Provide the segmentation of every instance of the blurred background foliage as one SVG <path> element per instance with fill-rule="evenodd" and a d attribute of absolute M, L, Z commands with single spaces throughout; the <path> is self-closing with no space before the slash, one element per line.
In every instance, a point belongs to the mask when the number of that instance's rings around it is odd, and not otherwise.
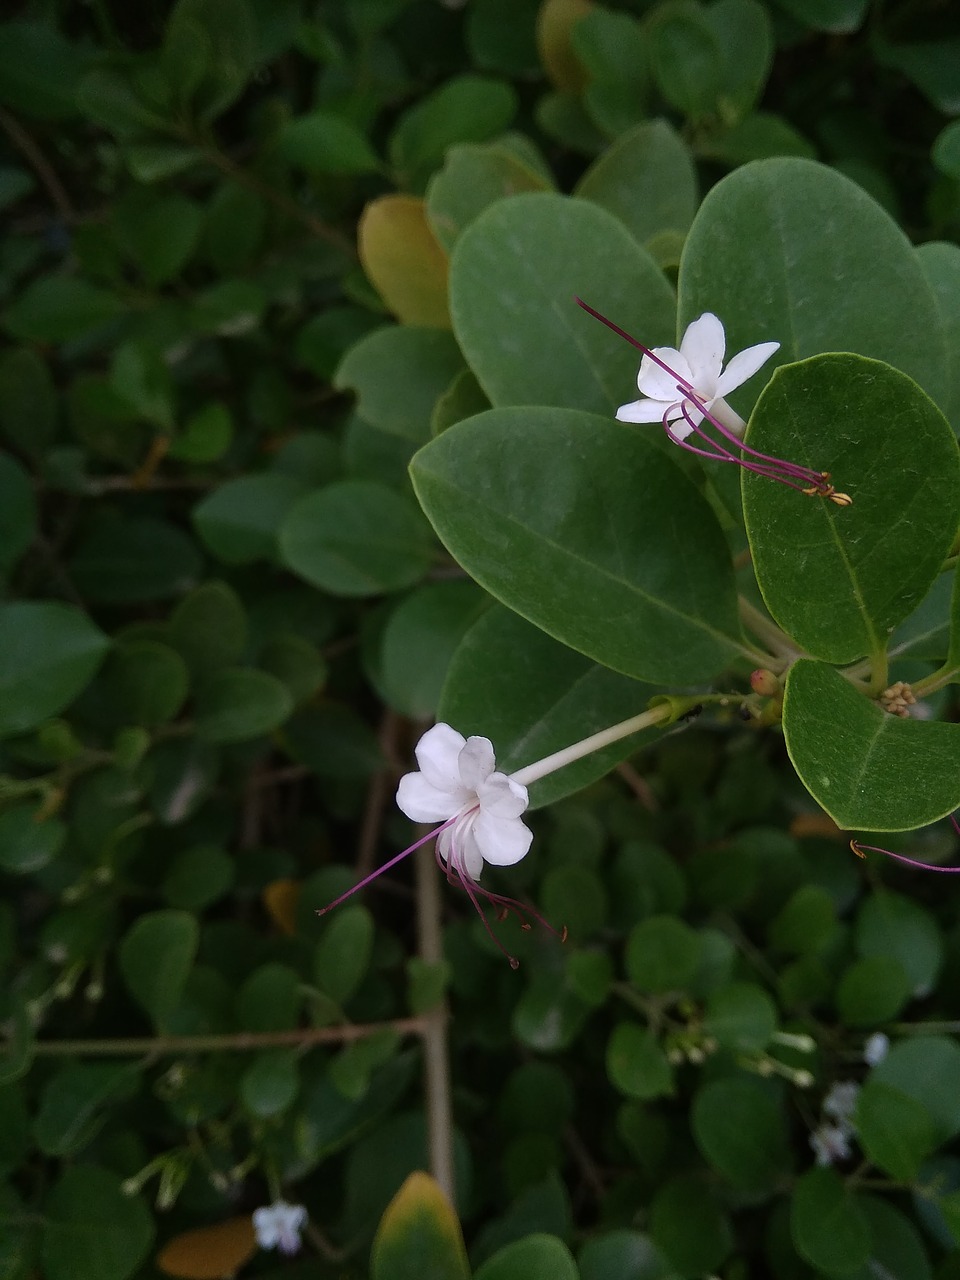
<path fill-rule="evenodd" d="M 460 231 L 493 200 L 528 190 L 571 192 L 613 213 L 672 279 L 700 197 L 732 167 L 770 155 L 815 158 L 860 183 L 917 242 L 957 240 L 960 222 L 960 13 L 936 0 L 470 1 L 461 8 L 431 0 L 31 0 L 6 6 L 0 36 L 0 864 L 0 1019 L 0 1274 L 8 1280 L 122 1280 L 130 1275 L 364 1277 L 377 1223 L 409 1173 L 424 1166 L 438 1111 L 421 1086 L 426 1027 L 442 1032 L 445 1000 L 456 1018 L 443 1045 L 452 1078 L 457 1208 L 468 1243 L 429 1182 L 409 1182 L 381 1229 L 371 1266 L 383 1280 L 432 1275 L 648 1280 L 664 1277 L 960 1277 L 959 928 L 952 884 L 857 864 L 801 794 L 776 733 L 691 725 L 537 818 L 536 851 L 508 882 L 569 932 L 569 942 L 502 931 L 523 965 L 514 975 L 463 900 L 443 902 L 443 958 L 416 931 L 426 903 L 400 874 L 327 919 L 314 912 L 411 837 L 391 798 L 420 725 L 435 713 L 451 656 L 491 603 L 448 559 L 416 504 L 405 467 L 419 444 L 487 403 L 450 330 L 446 258 Z M 281 1196 L 307 1206 L 311 1223 L 299 1261 L 255 1253 L 249 1213 Z M 861 1082 L 846 1161 L 816 1166 L 810 1139 L 838 1118 L 822 1106 L 838 1081 Z M 863 1061 L 865 1038 L 883 1028 L 894 1046 L 876 1067 Z M 959 276 L 948 246 L 941 291 L 954 317 Z M 934 832 L 920 852 L 945 857 L 950 838 Z"/>

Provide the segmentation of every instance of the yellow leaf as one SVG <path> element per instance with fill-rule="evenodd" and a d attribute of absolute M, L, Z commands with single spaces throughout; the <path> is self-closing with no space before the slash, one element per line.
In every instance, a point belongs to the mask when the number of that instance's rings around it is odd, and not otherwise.
<path fill-rule="evenodd" d="M 414 1172 L 405 1181 L 385 1211 L 378 1228 L 371 1252 L 371 1280 L 419 1280 L 425 1274 L 443 1276 L 445 1280 L 469 1280 L 470 1271 L 459 1220 L 450 1202 L 436 1181 L 425 1172 Z"/>
<path fill-rule="evenodd" d="M 578 94 L 586 87 L 588 80 L 587 71 L 575 52 L 572 41 L 572 29 L 594 6 L 590 0 L 544 0 L 538 14 L 536 32 L 537 44 L 542 64 L 550 80 L 558 90 Z"/>
<path fill-rule="evenodd" d="M 294 936 L 297 930 L 296 913 L 302 886 L 300 882 L 292 879 L 279 879 L 266 885 L 262 891 L 262 900 L 270 917 L 281 931 L 290 936 Z"/>
<path fill-rule="evenodd" d="M 251 1217 L 245 1216 L 230 1219 L 215 1225 L 182 1233 L 169 1241 L 157 1256 L 156 1263 L 160 1270 L 171 1276 L 192 1280 L 221 1280 L 232 1275 L 252 1257 L 258 1249 Z"/>
<path fill-rule="evenodd" d="M 360 258 L 365 272 L 387 306 L 402 323 L 446 329 L 451 328 L 447 298 L 448 259 L 428 225 L 423 201 L 415 197 L 397 194 L 381 197 L 367 205 L 361 217 L 358 234 Z"/>

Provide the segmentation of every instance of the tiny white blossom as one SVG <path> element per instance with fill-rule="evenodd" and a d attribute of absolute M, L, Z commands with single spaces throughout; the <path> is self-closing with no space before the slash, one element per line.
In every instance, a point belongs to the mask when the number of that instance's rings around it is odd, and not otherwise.
<path fill-rule="evenodd" d="M 853 1131 L 846 1125 L 821 1124 L 810 1136 L 810 1144 L 815 1153 L 816 1165 L 827 1166 L 839 1161 L 849 1159 L 852 1153 L 850 1143 Z"/>
<path fill-rule="evenodd" d="M 467 739 L 445 723 L 438 723 L 425 733 L 415 749 L 420 771 L 408 773 L 400 780 L 396 804 L 413 821 L 423 823 L 443 822 L 447 824 L 438 834 L 437 853 L 452 870 L 474 882 L 479 880 L 484 862 L 505 867 L 519 862 L 529 850 L 533 834 L 520 818 L 528 805 L 528 789 L 495 768 L 495 756 L 490 740 L 475 735 Z"/>
<path fill-rule="evenodd" d="M 308 1218 L 307 1211 L 303 1205 L 292 1205 L 280 1200 L 269 1206 L 260 1207 L 251 1215 L 258 1245 L 264 1249 L 279 1248 L 280 1252 L 290 1255 L 300 1251 L 300 1233 Z"/>
<path fill-rule="evenodd" d="M 883 1032 L 875 1032 L 867 1039 L 863 1051 L 863 1059 L 870 1067 L 875 1067 L 885 1059 L 889 1051 L 890 1045 L 889 1039 Z"/>
<path fill-rule="evenodd" d="M 822 1110 L 825 1115 L 842 1124 L 847 1124 L 853 1115 L 855 1110 L 860 1087 L 856 1082 L 851 1081 L 835 1082 L 829 1090 L 822 1103 Z"/>
<path fill-rule="evenodd" d="M 779 348 L 780 342 L 764 342 L 745 349 L 731 358 L 724 370 L 725 335 L 723 324 L 716 315 L 707 311 L 687 327 L 679 348 L 659 347 L 652 352 L 669 368 L 669 373 L 648 355 L 642 357 L 637 382 L 643 398 L 619 407 L 616 415 L 619 420 L 638 423 L 671 422 L 670 433 L 678 440 L 685 440 L 703 420 L 705 410 L 732 431 L 741 434 L 745 426 L 743 419 L 726 402 L 724 397 L 748 380 Z M 701 405 L 685 397 L 677 382 L 683 383 L 695 393 Z M 684 408 L 691 421 L 684 418 Z"/>

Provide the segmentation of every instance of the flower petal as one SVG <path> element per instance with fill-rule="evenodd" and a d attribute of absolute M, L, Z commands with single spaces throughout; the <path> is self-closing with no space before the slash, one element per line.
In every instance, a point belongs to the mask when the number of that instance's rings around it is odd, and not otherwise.
<path fill-rule="evenodd" d="M 460 783 L 475 793 L 481 784 L 495 770 L 495 757 L 492 744 L 489 739 L 479 736 L 470 736 L 459 752 L 458 759 L 458 772 Z"/>
<path fill-rule="evenodd" d="M 464 737 L 447 724 L 440 722 L 435 725 L 420 738 L 415 751 L 416 759 L 425 778 L 436 788 L 454 791 L 462 786 L 458 760 L 460 752 L 466 743 Z"/>
<path fill-rule="evenodd" d="M 683 441 L 693 433 L 694 427 L 702 422 L 704 415 L 702 411 L 688 401 L 687 411 L 690 421 L 679 411 L 670 414 L 669 423 L 669 435 L 676 440 Z"/>
<path fill-rule="evenodd" d="M 458 869 L 473 882 L 479 881 L 483 865 L 483 856 L 472 833 L 473 820 L 465 822 L 459 822 L 441 832 L 437 841 L 437 851 L 443 862 L 455 872 Z"/>
<path fill-rule="evenodd" d="M 724 326 L 715 314 L 706 312 L 688 326 L 680 345 L 680 351 L 692 371 L 691 382 L 705 399 L 711 399 L 717 394 L 716 389 L 717 380 L 720 375 L 725 347 Z"/>
<path fill-rule="evenodd" d="M 453 790 L 435 787 L 421 772 L 411 772 L 400 778 L 396 798 L 397 807 L 414 822 L 429 823 L 449 820 L 473 798 L 473 793 L 462 787 Z"/>
<path fill-rule="evenodd" d="M 617 411 L 616 418 L 621 421 L 639 423 L 649 423 L 661 421 L 665 410 L 669 406 L 663 401 L 652 399 L 642 399 L 620 406 Z"/>
<path fill-rule="evenodd" d="M 529 801 L 527 788 L 515 782 L 503 772 L 494 772 L 478 788 L 478 797 L 482 811 L 498 818 L 511 819 L 518 818 L 527 808 Z"/>
<path fill-rule="evenodd" d="M 747 381 L 780 347 L 780 342 L 765 342 L 747 348 L 734 356 L 718 379 L 715 391 L 716 396 L 724 396 Z"/>
<path fill-rule="evenodd" d="M 653 399 L 671 403 L 677 400 L 682 393 L 678 388 L 679 381 L 695 385 L 690 366 L 686 358 L 677 349 L 666 347 L 652 348 L 653 353 L 668 366 L 669 372 L 661 367 L 647 355 L 643 356 L 638 374 L 637 384 L 640 392 Z"/>
<path fill-rule="evenodd" d="M 512 819 L 498 818 L 481 810 L 473 824 L 472 833 L 484 860 L 492 865 L 507 866 L 519 862 L 529 850 L 534 835 L 519 818 Z"/>

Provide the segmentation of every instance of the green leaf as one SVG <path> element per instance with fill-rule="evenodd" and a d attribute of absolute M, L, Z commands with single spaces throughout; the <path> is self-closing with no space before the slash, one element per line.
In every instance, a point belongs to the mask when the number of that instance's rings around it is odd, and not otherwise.
<path fill-rule="evenodd" d="M 789 13 L 802 25 L 813 30 L 822 31 L 837 35 L 848 34 L 857 30 L 862 23 L 868 7 L 869 0 L 777 0 L 778 5 Z"/>
<path fill-rule="evenodd" d="M 41 356 L 30 348 L 9 349 L 0 356 L 0 432 L 18 451 L 31 457 L 42 452 L 50 445 L 57 431 L 58 397 L 48 366 Z"/>
<path fill-rule="evenodd" d="M 4 656 L 0 676 L 0 737 L 25 732 L 66 708 L 92 679 L 108 648 L 109 641 L 78 608 L 57 603 L 22 602 L 0 605 L 0 651 Z"/>
<path fill-rule="evenodd" d="M 707 1186 L 695 1177 L 686 1175 L 672 1178 L 656 1192 L 650 1210 L 650 1232 L 654 1242 L 675 1270 L 685 1275 L 699 1275 L 717 1271 L 732 1248 L 732 1236 L 729 1221 L 719 1208 Z"/>
<path fill-rule="evenodd" d="M 225 666 L 233 665 L 243 656 L 247 642 L 247 619 L 244 607 L 237 593 L 225 582 L 207 581 L 182 600 L 173 611 L 169 624 L 169 642 L 177 649 L 194 675 L 202 676 L 218 672 Z"/>
<path fill-rule="evenodd" d="M 304 493 L 305 485 L 296 478 L 275 473 L 246 474 L 221 484 L 195 507 L 192 516 L 197 533 L 207 548 L 221 561 L 228 564 L 249 564 L 276 557 L 278 531 L 296 502 Z"/>
<path fill-rule="evenodd" d="M 743 118 L 760 99 L 771 69 L 774 51 L 772 23 L 766 8 L 755 0 L 716 0 L 702 11 L 704 20 L 715 36 L 722 51 L 723 73 L 717 104 L 720 115 L 727 124 Z"/>
<path fill-rule="evenodd" d="M 715 1039 L 721 1047 L 737 1052 L 760 1053 L 766 1048 L 777 1027 L 777 1011 L 769 995 L 758 985 L 745 982 L 733 982 L 711 993 L 708 998 L 703 1024 L 704 1032 Z"/>
<path fill-rule="evenodd" d="M 859 1206 L 868 1223 L 872 1239 L 871 1258 L 865 1266 L 851 1277 L 845 1276 L 845 1280 L 874 1280 L 881 1267 L 903 1280 L 933 1280 L 934 1274 L 924 1241 L 913 1221 L 893 1206 L 888 1199 L 870 1196 L 860 1196 Z"/>
<path fill-rule="evenodd" d="M 452 660 L 465 634 L 489 606 L 489 598 L 468 580 L 424 583 L 400 602 L 387 621 L 381 640 L 379 682 L 387 703 L 402 714 L 418 720 L 434 717 Z M 485 731 L 489 737 L 493 729 Z"/>
<path fill-rule="evenodd" d="M 363 133 L 352 123 L 336 115 L 322 111 L 315 111 L 285 123 L 278 134 L 279 151 L 288 161 L 310 172 L 326 174 L 361 174 L 378 172 L 382 166 L 376 153 Z"/>
<path fill-rule="evenodd" d="M 890 631 L 913 611 L 932 586 L 955 537 L 960 497 L 960 454 L 953 433 L 935 404 L 908 378 L 889 366 L 857 356 L 833 353 L 779 369 L 756 404 L 747 437 L 748 446 L 831 475 L 834 484 L 853 498 L 853 506 L 839 507 L 826 500 L 806 498 L 751 471 L 743 474 L 744 516 L 759 584 L 768 608 L 782 627 L 813 655 L 839 664 L 885 649 Z M 884 450 L 876 449 L 876 422 L 884 421 Z"/>
<path fill-rule="evenodd" d="M 10 572 L 33 542 L 38 532 L 38 516 L 36 499 L 29 475 L 17 461 L 5 453 L 0 453 L 0 576 Z"/>
<path fill-rule="evenodd" d="M 614 1229 L 594 1236 L 586 1242 L 580 1252 L 578 1260 L 582 1280 L 667 1280 L 671 1269 L 648 1237 L 638 1232 L 625 1229 Z"/>
<path fill-rule="evenodd" d="M 162 890 L 170 906 L 181 910 L 198 912 L 223 896 L 232 886 L 236 873 L 235 860 L 215 845 L 195 845 L 181 850 L 172 860 L 162 881 Z"/>
<path fill-rule="evenodd" d="M 109 657 L 101 676 L 107 702 L 120 710 L 126 722 L 152 727 L 172 719 L 181 708 L 189 690 L 189 675 L 185 662 L 175 650 L 164 644 L 149 640 L 120 641 Z"/>
<path fill-rule="evenodd" d="M 171 458 L 191 463 L 204 464 L 220 459 L 229 447 L 233 436 L 233 420 L 228 407 L 218 402 L 210 402 L 186 420 L 183 427 L 172 441 L 167 454 Z"/>
<path fill-rule="evenodd" d="M 582 103 L 596 126 L 612 137 L 617 137 L 648 115 L 650 87 L 648 40 L 640 22 L 630 15 L 612 12 L 606 8 L 590 6 L 583 18 L 574 25 L 571 32 L 573 50 L 587 72 L 588 81 Z"/>
<path fill-rule="evenodd" d="M 539 1233 L 533 1233 L 502 1248 L 480 1266 L 474 1274 L 474 1280 L 543 1280 L 579 1280 L 579 1272 L 567 1246 L 555 1236 Z"/>
<path fill-rule="evenodd" d="M 690 118 L 696 119 L 715 111 L 721 93 L 724 77 L 724 52 L 720 39 L 703 10 L 698 6 L 683 11 L 666 8 L 660 10 L 651 26 L 651 66 L 661 93 L 669 103 Z"/>
<path fill-rule="evenodd" d="M 608 1042 L 606 1054 L 606 1070 L 611 1083 L 626 1096 L 642 1100 L 649 1100 L 663 1096 L 672 1096 L 675 1092 L 672 1069 L 663 1050 L 655 1037 L 649 1030 L 631 1022 L 619 1022 L 615 1027 Z"/>
<path fill-rule="evenodd" d="M 371 1280 L 443 1280 L 469 1280 L 470 1270 L 459 1222 L 449 1202 L 437 1183 L 425 1173 L 415 1172 L 408 1177 L 386 1209 L 377 1231 L 371 1251 Z"/>
<path fill-rule="evenodd" d="M 418 452 L 410 466 L 417 496 L 448 549 L 478 582 L 504 603 L 567 645 L 622 673 L 653 681 L 696 682 L 721 669 L 734 656 L 738 626 L 731 566 L 715 516 L 671 457 L 633 428 L 569 409 L 494 409 L 450 428 Z"/>
<path fill-rule="evenodd" d="M 192 101 L 202 120 L 207 121 L 219 115 L 239 97 L 253 69 L 256 55 L 257 25 L 253 10 L 246 0 L 177 0 L 167 21 L 162 54 L 165 73 L 171 86 L 185 99 Z"/>
<path fill-rule="evenodd" d="M 956 351 L 960 342 L 960 247 L 952 243 L 936 241 L 917 246 L 916 253 L 926 279 L 933 292 L 937 302 L 948 351 Z M 941 404 L 956 433 L 960 435 L 960 372 L 953 362 L 948 362 L 949 393 Z"/>
<path fill-rule="evenodd" d="M 899 1014 L 911 996 L 911 983 L 900 962 L 893 957 L 879 954 L 867 956 L 855 962 L 845 970 L 837 987 L 835 1001 L 843 1025 L 856 1028 L 876 1026 L 891 1020 Z"/>
<path fill-rule="evenodd" d="M 912 1182 L 916 1180 L 923 1161 L 938 1145 L 934 1119 L 922 1103 L 897 1089 L 883 1083 L 874 1076 L 865 1082 L 858 1093 L 854 1121 L 856 1125 L 858 1142 L 869 1160 L 898 1182 Z"/>
<path fill-rule="evenodd" d="M 153 130 L 164 131 L 169 123 L 153 106 L 147 105 L 132 81 L 132 76 L 120 70 L 107 67 L 98 67 L 89 72 L 81 81 L 77 91 L 77 104 L 80 110 L 95 123 L 111 131 L 120 139 L 126 139 Z"/>
<path fill-rule="evenodd" d="M 292 633 L 278 633 L 269 639 L 260 652 L 259 667 L 285 684 L 296 705 L 306 702 L 326 683 L 328 667 L 318 649 L 300 636 Z"/>
<path fill-rule="evenodd" d="M 69 563 L 71 577 L 84 596 L 99 603 L 124 604 L 161 599 L 180 594 L 192 587 L 200 576 L 202 561 L 194 541 L 174 523 L 148 517 L 127 519 L 114 513 L 106 513 L 78 543 Z"/>
<path fill-rule="evenodd" d="M 884 361 L 905 372 L 941 405 L 949 387 L 945 343 L 935 299 L 911 244 L 889 216 L 856 184 L 826 166 L 800 159 L 780 157 L 744 165 L 712 188 L 699 209 L 685 245 L 679 283 L 679 318 L 681 330 L 706 310 L 714 311 L 724 322 L 728 352 L 736 352 L 758 341 L 778 340 L 782 345 L 774 360 L 784 364 L 828 351 L 850 352 Z M 826 425 L 838 441 L 846 434 L 834 423 Z M 734 393 L 732 401 L 742 411 L 750 406 Z"/>
<path fill-rule="evenodd" d="M 134 258 L 148 284 L 155 287 L 177 277 L 197 247 L 204 214 L 198 203 L 182 195 L 140 189 L 132 192 L 117 205 L 114 215 L 121 243 L 126 251 Z"/>
<path fill-rule="evenodd" d="M 335 595 L 361 597 L 399 590 L 419 580 L 428 569 L 434 553 L 429 531 L 412 504 L 394 491 L 373 482 L 349 480 L 335 483 L 302 498 L 295 504 L 280 528 L 279 543 L 282 562 L 302 579 Z"/>
<path fill-rule="evenodd" d="M 816 153 L 815 147 L 787 121 L 771 112 L 755 111 L 732 126 L 707 135 L 698 140 L 697 156 L 720 161 L 731 168 L 755 160 L 789 156 L 813 159 Z"/>
<path fill-rule="evenodd" d="M 880 889 L 864 902 L 858 914 L 855 930 L 856 948 L 862 956 L 886 956 L 897 960 L 910 982 L 911 990 L 916 997 L 923 998 L 933 990 L 944 958 L 943 940 L 935 919 L 927 910 L 902 895 Z"/>
<path fill-rule="evenodd" d="M 459 236 L 489 205 L 502 198 L 523 192 L 547 190 L 551 184 L 542 173 L 527 163 L 506 145 L 502 142 L 486 144 L 463 144 L 449 147 L 443 168 L 430 179 L 426 194 L 426 215 L 437 241 L 449 252 Z"/>
<path fill-rule="evenodd" d="M 42 806 L 34 803 L 19 803 L 0 812 L 0 867 L 13 874 L 27 874 L 40 869 L 57 857 L 67 839 L 68 829 L 64 822 L 43 812 Z"/>
<path fill-rule="evenodd" d="M 516 93 L 510 85 L 494 79 L 472 75 L 450 77 L 439 89 L 422 98 L 403 114 L 390 137 L 388 148 L 391 163 L 400 175 L 402 185 L 420 191 L 432 171 L 440 166 L 448 147 L 457 143 L 486 141 L 508 128 L 517 108 Z"/>
<path fill-rule="evenodd" d="M 136 1272 L 146 1257 L 154 1238 L 153 1218 L 140 1197 L 123 1194 L 121 1179 L 114 1173 L 89 1163 L 66 1169 L 50 1193 L 45 1205 L 42 1252 L 44 1274 L 51 1280 L 125 1280 Z"/>
<path fill-rule="evenodd" d="M 789 755 L 804 785 L 841 828 L 868 831 L 910 830 L 939 820 L 960 806 L 960 780 L 954 765 L 960 747 L 960 725 L 927 722 L 890 715 L 860 693 L 835 669 L 810 659 L 801 659 L 792 666 L 787 681 L 783 711 L 784 734 Z"/>
<path fill-rule="evenodd" d="M 298 1021 L 302 1000 L 302 982 L 299 974 L 288 966 L 274 962 L 260 965 L 242 984 L 237 995 L 237 1013 L 244 1029 L 259 1032 L 279 1031 L 292 1029 Z"/>
<path fill-rule="evenodd" d="M 818 1168 L 805 1173 L 797 1182 L 791 1200 L 791 1230 L 794 1243 L 801 1256 L 818 1270 L 830 1276 L 842 1276 L 862 1266 L 871 1254 L 871 1235 L 869 1225 L 855 1197 L 850 1193 L 837 1173 L 827 1168 Z"/>
<path fill-rule="evenodd" d="M 688 988 L 698 970 L 700 955 L 700 939 L 695 930 L 673 915 L 651 916 L 636 925 L 628 938 L 625 959 L 627 973 L 632 983 L 642 991 L 652 993 L 681 992 Z"/>
<path fill-rule="evenodd" d="M 201 740 L 213 743 L 236 743 L 256 738 L 275 730 L 291 715 L 294 706 L 293 699 L 286 687 L 275 677 L 264 672 L 245 668 L 232 668 L 213 674 L 198 689 L 196 703 L 196 731 Z"/>
<path fill-rule="evenodd" d="M 710 1165 L 737 1188 L 774 1195 L 778 1183 L 788 1179 L 793 1169 L 784 1108 L 778 1093 L 757 1079 L 739 1075 L 713 1081 L 700 1089 L 694 1100 L 691 1115 L 691 1125 L 697 1144 Z"/>
<path fill-rule="evenodd" d="M 89 1145 L 108 1117 L 104 1109 L 137 1091 L 139 1066 L 120 1062 L 105 1063 L 74 1063 L 63 1066 L 44 1084 L 33 1128 L 38 1147 L 45 1155 L 59 1157 L 76 1155 Z"/>
<path fill-rule="evenodd" d="M 916 1035 L 892 1045 L 886 1058 L 872 1072 L 871 1079 L 898 1090 L 926 1108 L 934 1121 L 938 1145 L 948 1141 L 960 1133 L 960 1097 L 955 1084 L 960 1075 L 960 1049 L 954 1041 L 944 1037 Z"/>
<path fill-rule="evenodd" d="M 336 371 L 333 384 L 339 389 L 348 388 L 357 392 L 358 411 L 364 420 L 380 430 L 421 444 L 429 439 L 431 419 L 437 400 L 464 366 L 463 357 L 452 334 L 446 331 L 404 325 L 381 328 L 363 337 L 349 349 Z"/>
<path fill-rule="evenodd" d="M 153 425 L 164 435 L 173 431 L 176 412 L 175 391 L 172 376 L 160 352 L 148 344 L 133 341 L 123 343 L 112 356 L 109 387 L 126 410 L 135 417 Z"/>
<path fill-rule="evenodd" d="M 587 170 L 574 190 L 574 195 L 599 205 L 618 218 L 641 244 L 647 245 L 653 237 L 666 231 L 687 232 L 697 207 L 697 179 L 691 151 L 667 121 L 656 120 L 641 124 L 617 138 Z"/>
<path fill-rule="evenodd" d="M 370 964 L 374 939 L 374 924 L 372 916 L 362 905 L 346 906 L 330 918 L 316 949 L 314 960 L 314 975 L 318 986 L 342 1007 L 361 983 Z"/>
<path fill-rule="evenodd" d="M 76 115 L 75 96 L 82 71 L 89 61 L 92 50 L 69 41 L 60 33 L 55 22 L 40 20 L 34 21 L 9 21 L 0 25 L 0 103 L 31 120 L 63 120 Z"/>
<path fill-rule="evenodd" d="M 41 277 L 30 284 L 7 309 L 4 316 L 5 327 L 17 339 L 41 342 L 63 342 L 86 335 L 91 331 L 102 327 L 123 313 L 124 305 L 115 295 L 83 279 L 62 275 Z"/>
<path fill-rule="evenodd" d="M 298 1056 L 296 1049 L 272 1049 L 257 1054 L 245 1069 L 240 1077 L 239 1092 L 242 1102 L 254 1116 L 264 1119 L 276 1116 L 286 1110 L 294 1101 L 299 1090 Z"/>
<path fill-rule="evenodd" d="M 673 292 L 659 268 L 618 219 L 593 203 L 550 193 L 532 193 L 497 202 L 477 218 L 458 239 L 451 258 L 450 303 L 454 332 L 471 368 L 494 406 L 523 404 L 552 405 L 608 413 L 629 398 L 636 379 L 636 351 L 574 305 L 575 293 L 615 320 L 639 314 L 644 319 L 639 339 L 651 345 L 674 342 L 675 317 Z"/>
<path fill-rule="evenodd" d="M 120 943 L 119 958 L 120 969 L 129 991 L 150 1017 L 158 1030 L 162 1030 L 179 1002 L 184 984 L 193 964 L 199 940 L 199 928 L 195 917 L 186 912 L 169 909 L 151 912 L 141 916 L 129 929 Z"/>
<path fill-rule="evenodd" d="M 334 703 L 322 704 L 298 711 L 284 728 L 284 745 L 292 757 L 324 777 L 347 779 L 364 778 L 383 769 L 386 763 L 375 734 L 353 709 Z"/>

